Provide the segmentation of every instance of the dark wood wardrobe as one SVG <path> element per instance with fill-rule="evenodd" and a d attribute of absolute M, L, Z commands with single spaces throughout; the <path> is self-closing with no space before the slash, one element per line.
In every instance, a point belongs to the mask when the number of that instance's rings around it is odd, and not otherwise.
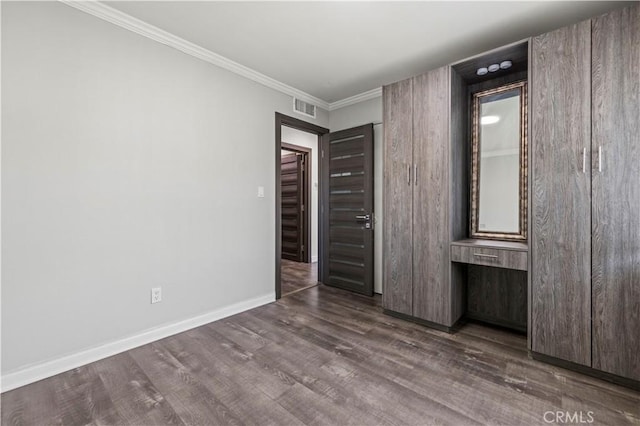
<path fill-rule="evenodd" d="M 531 351 L 628 378 L 640 380 L 640 17 L 640 6 L 636 5 L 533 38 L 531 58 L 532 203 L 531 253 L 532 257 L 531 282 Z"/>
<path fill-rule="evenodd" d="M 636 4 L 487 53 L 482 58 L 500 57 L 509 52 L 523 53 L 528 84 L 528 240 L 518 244 L 518 268 L 500 264 L 485 271 L 503 271 L 486 275 L 486 281 L 516 276 L 528 294 L 524 305 L 516 310 L 528 312 L 525 328 L 532 357 L 638 387 L 640 383 L 640 5 Z M 463 240 L 469 237 L 469 83 L 463 69 L 473 63 L 472 58 L 384 87 L 384 241 L 383 304 L 384 312 L 451 332 L 470 309 L 466 293 L 473 276 L 465 263 L 477 263 L 458 255 L 462 249 L 479 250 L 476 241 L 494 251 L 497 260 L 508 244 L 485 240 Z"/>
<path fill-rule="evenodd" d="M 457 265 L 450 261 L 450 242 L 465 235 L 467 225 L 465 213 L 467 200 L 466 186 L 459 181 L 467 178 L 466 154 L 460 152 L 462 133 L 457 131 L 465 115 L 460 108 L 461 103 L 466 104 L 466 97 L 458 77 L 449 65 L 383 88 L 384 150 L 385 163 L 384 172 L 384 214 L 386 218 L 384 229 L 384 260 L 383 305 L 387 313 L 398 316 L 405 316 L 438 328 L 449 330 L 463 314 L 463 285 Z"/>

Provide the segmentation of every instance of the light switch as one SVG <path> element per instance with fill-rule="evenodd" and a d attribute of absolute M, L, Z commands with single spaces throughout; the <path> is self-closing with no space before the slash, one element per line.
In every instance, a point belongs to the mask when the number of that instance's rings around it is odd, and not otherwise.
<path fill-rule="evenodd" d="M 257 196 L 260 198 L 264 198 L 264 187 L 262 186 L 258 186 Z"/>

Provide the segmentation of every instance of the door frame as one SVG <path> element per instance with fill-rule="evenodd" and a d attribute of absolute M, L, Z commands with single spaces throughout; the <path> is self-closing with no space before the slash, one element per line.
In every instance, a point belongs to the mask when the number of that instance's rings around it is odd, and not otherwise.
<path fill-rule="evenodd" d="M 275 158 L 276 162 L 275 173 L 275 191 L 276 195 L 275 204 L 276 209 L 275 220 L 275 287 L 276 299 L 281 299 L 281 244 L 282 240 L 281 207 L 282 198 L 281 187 L 281 157 L 282 143 L 281 126 L 285 126 L 317 135 L 319 148 L 322 136 L 329 133 L 329 129 L 321 127 L 311 123 L 276 112 L 275 115 Z M 318 229 L 318 248 L 319 263 L 320 265 L 322 255 L 323 239 L 321 229 Z M 319 186 L 319 193 L 323 186 L 321 175 L 323 168 L 319 157 L 319 178 L 318 182 Z M 321 203 L 319 201 L 318 206 L 318 217 L 320 218 Z"/>
<path fill-rule="evenodd" d="M 304 213 L 300 216 L 303 216 L 304 224 L 302 231 L 302 235 L 301 242 L 305 249 L 303 259 L 305 263 L 311 263 L 311 250 L 310 246 L 311 226 L 311 200 L 310 196 L 312 189 L 312 165 L 310 159 L 313 156 L 312 149 L 292 144 L 281 142 L 282 150 L 288 151 L 297 154 L 301 154 L 303 158 L 304 169 L 303 170 L 303 192 L 302 203 L 305 207 Z"/>

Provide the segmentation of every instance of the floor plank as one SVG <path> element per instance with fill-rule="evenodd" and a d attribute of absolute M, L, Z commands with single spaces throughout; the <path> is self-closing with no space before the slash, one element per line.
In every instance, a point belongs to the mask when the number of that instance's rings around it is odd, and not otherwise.
<path fill-rule="evenodd" d="M 545 425 L 544 412 L 552 411 L 592 413 L 596 424 L 640 424 L 640 392 L 530 359 L 526 349 L 526 336 L 476 323 L 465 324 L 456 334 L 448 334 L 382 314 L 379 296 L 371 298 L 320 285 L 293 293 L 273 303 L 152 343 L 1 395 L 2 425 L 95 424 L 138 425 L 190 424 L 343 425 L 457 424 Z"/>
<path fill-rule="evenodd" d="M 318 262 L 312 263 L 297 262 L 285 259 L 281 259 L 281 295 L 284 296 L 312 287 L 318 284 L 317 275 Z"/>
<path fill-rule="evenodd" d="M 125 352 L 108 358 L 97 363 L 93 364 L 113 401 L 123 419 L 122 423 L 135 423 L 144 420 L 150 421 L 155 424 L 182 425 L 183 423 L 161 393 L 157 390 L 148 377 L 142 370 L 128 352 Z"/>

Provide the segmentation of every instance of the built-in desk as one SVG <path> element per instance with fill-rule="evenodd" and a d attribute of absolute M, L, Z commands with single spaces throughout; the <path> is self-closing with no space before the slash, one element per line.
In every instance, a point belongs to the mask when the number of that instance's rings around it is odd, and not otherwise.
<path fill-rule="evenodd" d="M 527 331 L 527 272 L 528 248 L 526 243 L 471 239 L 455 241 L 451 243 L 451 261 L 468 265 L 466 269 L 467 278 L 466 299 L 466 317 L 514 329 L 523 332 Z"/>

